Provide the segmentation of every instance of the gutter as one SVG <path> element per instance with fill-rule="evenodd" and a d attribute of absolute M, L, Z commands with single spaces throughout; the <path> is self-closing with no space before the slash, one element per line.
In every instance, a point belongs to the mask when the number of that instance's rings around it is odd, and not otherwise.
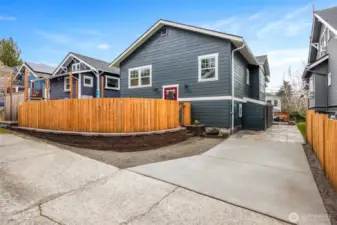
<path fill-rule="evenodd" d="M 235 77 L 234 78 L 235 72 L 235 60 L 234 56 L 235 52 L 244 48 L 245 47 L 245 43 L 243 43 L 242 46 L 237 48 L 232 51 L 232 60 L 231 77 L 231 89 L 232 99 L 231 122 L 231 130 L 233 134 L 234 132 L 234 97 L 235 99 L 234 93 L 235 95 L 234 91 Z"/>

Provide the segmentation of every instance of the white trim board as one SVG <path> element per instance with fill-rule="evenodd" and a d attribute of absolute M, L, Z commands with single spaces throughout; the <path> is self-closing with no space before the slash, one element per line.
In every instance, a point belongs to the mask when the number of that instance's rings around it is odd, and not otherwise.
<path fill-rule="evenodd" d="M 324 56 L 317 61 L 308 66 L 307 66 L 306 70 L 309 70 L 323 62 L 328 59 L 329 59 L 329 55 L 328 54 Z"/>
<path fill-rule="evenodd" d="M 208 97 L 194 97 L 182 98 L 178 98 L 178 101 L 209 101 L 226 100 L 231 100 L 233 99 L 232 96 L 212 96 Z M 245 97 L 241 98 L 234 97 L 234 101 L 243 102 L 243 103 L 250 102 L 262 105 L 266 105 L 267 104 L 263 101 L 258 100 Z"/>
<path fill-rule="evenodd" d="M 164 26 L 168 26 L 182 29 L 208 35 L 229 40 L 238 45 L 242 45 L 242 43 L 245 43 L 243 37 L 228 34 L 216 31 L 188 25 L 183 24 L 164 20 L 159 20 L 149 29 L 142 35 L 122 53 L 110 64 L 110 66 L 119 67 L 121 61 L 122 61 L 131 54 L 140 46 L 150 38 L 153 34 L 159 30 Z M 251 56 L 251 57 L 256 64 L 257 64 L 255 57 L 247 45 L 247 51 Z"/>
<path fill-rule="evenodd" d="M 56 76 L 55 75 L 58 71 L 69 58 L 71 57 L 75 58 L 79 61 L 87 66 L 92 69 L 92 72 L 98 72 L 96 68 L 93 67 L 89 64 L 85 62 L 76 56 L 71 53 L 68 53 L 68 54 L 58 66 L 54 71 L 52 75 L 52 76 Z"/>
<path fill-rule="evenodd" d="M 336 35 L 337 35 L 337 30 L 334 28 L 327 22 L 321 17 L 317 14 L 316 13 L 314 14 L 317 19 L 322 23 L 330 30 Z"/>
<path fill-rule="evenodd" d="M 39 77 L 35 74 L 36 73 L 32 71 L 26 63 L 23 63 L 19 70 L 18 71 L 13 78 L 14 81 L 16 77 L 20 72 L 23 67 L 25 67 L 37 78 Z"/>

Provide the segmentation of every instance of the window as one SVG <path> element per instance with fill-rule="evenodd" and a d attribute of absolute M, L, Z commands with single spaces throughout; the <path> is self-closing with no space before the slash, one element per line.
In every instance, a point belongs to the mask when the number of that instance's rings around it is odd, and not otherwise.
<path fill-rule="evenodd" d="M 314 96 L 314 83 L 313 76 L 311 76 L 309 80 L 309 98 L 313 98 Z"/>
<path fill-rule="evenodd" d="M 267 100 L 268 105 L 269 104 L 272 104 L 272 101 L 271 100 Z"/>
<path fill-rule="evenodd" d="M 218 53 L 213 54 L 200 56 L 198 58 L 198 71 L 199 75 L 198 76 L 198 80 L 199 82 L 208 81 L 213 81 L 218 80 Z"/>
<path fill-rule="evenodd" d="M 250 76 L 250 72 L 248 68 L 246 70 L 246 84 L 249 85 L 250 83 L 249 82 Z"/>
<path fill-rule="evenodd" d="M 70 91 L 70 77 L 65 77 L 64 80 L 64 90 L 65 92 Z"/>
<path fill-rule="evenodd" d="M 93 77 L 89 76 L 84 76 L 84 86 L 87 87 L 93 87 Z"/>
<path fill-rule="evenodd" d="M 278 100 L 274 100 L 274 106 L 278 106 Z"/>
<path fill-rule="evenodd" d="M 110 76 L 105 76 L 105 87 L 106 89 L 119 90 L 120 88 L 120 79 L 116 77 Z"/>
<path fill-rule="evenodd" d="M 167 35 L 167 28 L 165 27 L 160 30 L 160 35 L 163 36 Z"/>
<path fill-rule="evenodd" d="M 133 88 L 150 87 L 152 86 L 152 65 L 146 65 L 148 66 L 144 66 L 136 68 L 130 68 L 129 71 L 129 88 Z"/>
<path fill-rule="evenodd" d="M 80 63 L 76 63 L 72 64 L 72 71 L 79 71 L 80 69 Z"/>
<path fill-rule="evenodd" d="M 331 86 L 331 73 L 332 72 L 328 73 L 328 86 Z"/>
<path fill-rule="evenodd" d="M 242 104 L 239 104 L 239 117 L 242 117 Z"/>

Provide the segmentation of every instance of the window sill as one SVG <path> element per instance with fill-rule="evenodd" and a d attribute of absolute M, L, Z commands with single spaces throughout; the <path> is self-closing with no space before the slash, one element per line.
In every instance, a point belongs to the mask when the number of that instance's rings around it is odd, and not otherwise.
<path fill-rule="evenodd" d="M 64 90 L 64 92 L 70 92 L 70 90 Z"/>
<path fill-rule="evenodd" d="M 114 88 L 108 87 L 104 87 L 104 89 L 111 90 L 117 90 L 117 91 L 121 89 L 117 88 Z"/>
<path fill-rule="evenodd" d="M 144 88 L 152 87 L 152 85 L 147 85 L 145 86 L 133 86 L 135 87 L 130 86 L 127 88 L 131 89 Z"/>
<path fill-rule="evenodd" d="M 93 85 L 85 85 L 84 83 L 83 87 L 88 87 L 93 88 Z"/>
<path fill-rule="evenodd" d="M 216 78 L 212 79 L 202 80 L 198 80 L 198 84 L 200 82 L 205 82 L 218 81 L 218 79 Z"/>

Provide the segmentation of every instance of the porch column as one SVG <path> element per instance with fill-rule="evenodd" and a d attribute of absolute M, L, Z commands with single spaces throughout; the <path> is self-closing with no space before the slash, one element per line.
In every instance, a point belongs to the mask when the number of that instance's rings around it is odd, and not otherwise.
<path fill-rule="evenodd" d="M 12 101 L 12 96 L 13 82 L 13 72 L 10 72 L 10 121 L 12 121 L 12 112 L 13 108 L 12 106 L 13 102 Z"/>
<path fill-rule="evenodd" d="M 100 78 L 99 74 L 97 75 L 96 76 L 97 83 L 96 86 L 96 98 L 100 98 Z"/>
<path fill-rule="evenodd" d="M 73 78 L 72 73 L 71 71 L 69 75 L 70 75 L 69 81 L 70 83 L 70 97 L 68 98 L 72 99 L 73 97 Z"/>
<path fill-rule="evenodd" d="M 28 72 L 27 68 L 25 68 L 24 73 L 24 101 L 27 102 L 28 100 Z"/>
<path fill-rule="evenodd" d="M 101 97 L 104 98 L 104 76 L 101 76 Z"/>

